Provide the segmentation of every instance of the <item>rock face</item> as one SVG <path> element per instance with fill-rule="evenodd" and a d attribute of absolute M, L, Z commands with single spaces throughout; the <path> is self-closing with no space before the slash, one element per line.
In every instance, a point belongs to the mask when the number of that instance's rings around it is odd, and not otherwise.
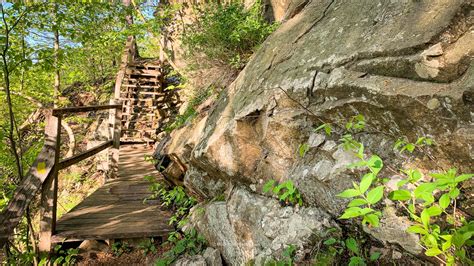
<path fill-rule="evenodd" d="M 348 117 L 363 113 L 367 121 L 366 131 L 355 136 L 366 145 L 366 152 L 378 154 L 383 160 L 402 168 L 404 160 L 393 151 L 394 140 L 403 136 L 413 143 L 420 136 L 431 136 L 437 143 L 434 152 L 436 159 L 422 158 L 410 166 L 429 169 L 456 167 L 464 173 L 474 170 L 474 130 L 473 121 L 474 99 L 474 65 L 472 59 L 474 54 L 473 9 L 471 2 L 466 0 L 376 1 L 372 0 L 350 1 L 324 0 L 308 2 L 300 12 L 282 24 L 278 30 L 268 38 L 230 87 L 222 94 L 212 109 L 192 125 L 174 132 L 166 152 L 177 154 L 183 162 L 200 172 L 205 172 L 210 185 L 188 176 L 188 185 L 198 184 L 201 191 L 214 189 L 217 183 L 232 186 L 256 186 L 259 193 L 262 184 L 268 180 L 293 180 L 309 205 L 317 207 L 317 216 L 326 212 L 336 219 L 348 202 L 334 196 L 361 178 L 360 174 L 346 168 L 347 164 L 355 160 L 354 155 L 341 149 L 338 144 Z M 274 224 L 267 214 L 277 220 L 286 217 L 275 202 L 239 190 L 232 195 L 227 203 L 215 202 L 208 205 L 202 221 L 205 226 L 196 225 L 220 251 L 227 262 L 239 264 L 280 247 L 285 242 L 265 229 Z M 323 123 L 331 123 L 336 130 L 331 136 L 315 135 L 313 129 Z M 302 159 L 298 154 L 298 146 L 303 143 L 309 143 L 309 150 Z M 299 218 L 308 227 L 321 228 L 321 224 L 314 224 L 303 217 L 312 215 L 307 213 Z M 374 236 L 387 243 L 391 233 L 374 234 Z M 290 226 L 291 216 L 281 226 Z M 246 201 L 250 197 L 259 204 Z"/>
<path fill-rule="evenodd" d="M 326 212 L 314 207 L 307 208 L 281 207 L 277 200 L 252 193 L 243 188 L 234 188 L 226 202 L 214 202 L 206 205 L 202 211 L 201 207 L 194 208 L 191 222 L 215 248 L 219 249 L 225 261 L 231 265 L 242 265 L 251 260 L 261 259 L 278 255 L 290 244 L 302 248 L 320 239 L 327 229 L 337 226 Z"/>

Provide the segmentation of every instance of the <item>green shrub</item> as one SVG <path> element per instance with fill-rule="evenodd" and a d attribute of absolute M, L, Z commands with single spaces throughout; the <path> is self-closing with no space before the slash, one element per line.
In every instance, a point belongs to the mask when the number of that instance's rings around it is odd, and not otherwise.
<path fill-rule="evenodd" d="M 279 184 L 274 180 L 269 180 L 263 187 L 263 192 L 266 193 L 271 191 L 274 195 L 278 197 L 280 201 L 284 202 L 287 205 L 298 205 L 303 206 L 303 200 L 301 195 L 298 189 L 291 180 L 288 180 L 280 184 Z"/>
<path fill-rule="evenodd" d="M 215 3 L 206 5 L 201 9 L 196 10 L 197 16 L 195 23 L 189 25 L 182 37 L 183 43 L 189 55 L 193 55 L 197 53 L 203 53 L 211 59 L 240 69 L 247 61 L 250 56 L 255 50 L 275 29 L 277 25 L 266 22 L 263 16 L 263 7 L 260 1 L 257 1 L 250 9 L 246 10 L 242 2 L 235 2 L 228 4 Z"/>
<path fill-rule="evenodd" d="M 468 221 L 464 215 L 457 211 L 457 204 L 461 191 L 461 183 L 473 178 L 474 174 L 458 174 L 454 168 L 444 172 L 430 173 L 431 179 L 423 178 L 421 171 L 417 169 L 401 169 L 400 174 L 407 177 L 397 183 L 398 189 L 387 195 L 384 184 L 390 180 L 378 176 L 385 165 L 381 158 L 375 154 L 369 155 L 365 153 L 363 144 L 354 139 L 352 134 L 364 130 L 366 124 L 363 115 L 354 116 L 347 124 L 345 128 L 348 132 L 343 133 L 343 137 L 340 139 L 341 145 L 344 149 L 352 151 L 361 160 L 348 166 L 353 167 L 364 168 L 368 170 L 362 177 L 359 182 L 353 182 L 353 187 L 344 191 L 336 196 L 351 199 L 340 219 L 362 219 L 362 224 L 372 227 L 378 227 L 382 215 L 379 202 L 383 199 L 391 200 L 404 209 L 404 214 L 411 219 L 412 224 L 406 231 L 420 235 L 420 244 L 425 251 L 426 256 L 435 257 L 445 265 L 453 265 L 460 263 L 473 264 L 468 252 L 474 244 L 473 238 L 474 234 L 474 221 Z M 400 153 L 407 151 L 410 155 L 417 149 L 425 153 L 424 147 L 436 144 L 431 138 L 424 136 L 417 139 L 416 143 L 411 143 L 404 138 L 399 138 L 394 145 L 394 149 Z M 408 184 L 415 189 L 407 190 L 404 186 Z M 322 124 L 318 129 L 324 128 L 327 124 Z M 355 258 L 353 263 L 358 263 L 359 258 Z M 390 169 L 394 168 L 385 166 Z"/>

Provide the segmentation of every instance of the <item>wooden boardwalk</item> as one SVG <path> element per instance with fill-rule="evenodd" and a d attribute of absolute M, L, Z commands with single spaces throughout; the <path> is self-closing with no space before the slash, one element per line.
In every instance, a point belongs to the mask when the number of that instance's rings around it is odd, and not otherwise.
<path fill-rule="evenodd" d="M 154 199 L 143 204 L 143 200 L 151 195 L 149 189 L 150 183 L 144 179 L 144 175 L 152 175 L 160 179 L 161 175 L 150 162 L 145 162 L 145 154 L 150 154 L 154 151 L 142 145 L 120 146 L 119 165 L 119 178 L 111 180 L 94 192 L 82 202 L 60 218 L 57 222 L 56 231 L 52 239 L 53 242 L 73 241 L 89 239 L 119 239 L 164 236 L 174 229 L 167 223 L 172 212 L 161 209 L 159 203 Z"/>

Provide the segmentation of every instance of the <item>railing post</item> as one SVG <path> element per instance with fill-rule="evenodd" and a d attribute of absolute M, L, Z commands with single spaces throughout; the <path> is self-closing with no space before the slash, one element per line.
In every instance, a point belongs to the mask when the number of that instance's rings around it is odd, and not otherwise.
<path fill-rule="evenodd" d="M 111 131 L 111 136 L 113 141 L 113 145 L 110 149 L 109 160 L 109 165 L 110 177 L 113 179 L 118 177 L 118 172 L 119 152 L 121 132 L 122 107 L 119 108 L 111 109 L 109 115 L 109 120 Z M 111 104 L 120 104 L 120 101 L 116 100 L 111 100 Z"/>
<path fill-rule="evenodd" d="M 39 250 L 43 252 L 50 252 L 52 245 L 51 239 L 55 232 L 56 222 L 57 199 L 59 162 L 61 118 L 61 116 L 56 117 L 51 115 L 47 117 L 46 130 L 46 139 L 49 141 L 54 141 L 55 148 L 54 157 L 54 166 L 52 172 L 45 181 L 42 188 L 41 194 L 40 219 Z"/>

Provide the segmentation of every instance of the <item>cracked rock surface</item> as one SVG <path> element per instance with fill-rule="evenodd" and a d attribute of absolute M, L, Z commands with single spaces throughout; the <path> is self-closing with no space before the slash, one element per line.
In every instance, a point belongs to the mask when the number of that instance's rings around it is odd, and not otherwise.
<path fill-rule="evenodd" d="M 385 162 L 401 167 L 403 162 L 392 149 L 395 139 L 404 136 L 414 143 L 419 136 L 431 136 L 437 143 L 431 159 L 423 157 L 412 166 L 424 169 L 448 169 L 456 166 L 460 172 L 472 172 L 474 168 L 474 119 L 473 4 L 466 0 L 377 1 L 371 0 L 349 1 L 309 1 L 302 11 L 286 21 L 264 43 L 230 87 L 222 94 L 208 114 L 191 125 L 174 132 L 167 152 L 176 154 L 187 164 L 205 173 L 205 178 L 214 182 L 187 182 L 198 191 L 223 191 L 225 186 L 254 186 L 259 194 L 263 183 L 271 179 L 280 180 L 292 179 L 300 190 L 306 202 L 325 218 L 327 213 L 335 220 L 345 207 L 347 201 L 334 196 L 361 178 L 360 174 L 344 167 L 355 156 L 340 149 L 337 134 L 324 138 L 314 135 L 314 129 L 324 122 L 338 124 L 359 113 L 364 115 L 368 123 L 366 131 L 356 137 L 365 144 L 367 152 L 378 154 Z M 262 218 L 278 208 L 271 198 L 254 196 L 256 201 L 243 203 L 233 208 L 241 193 L 234 194 L 227 203 L 215 202 L 206 206 L 206 228 L 201 228 L 210 242 L 220 250 L 226 262 L 237 265 L 255 257 L 258 250 L 271 251 L 278 237 L 267 235 L 264 226 L 279 223 L 287 218 Z M 372 234 L 383 243 L 401 243 L 384 238 L 397 236 L 393 231 L 403 227 L 392 225 L 399 219 L 391 218 L 386 222 L 390 225 Z M 298 146 L 309 141 L 311 146 L 303 159 L 297 154 Z M 403 247 L 415 254 L 420 251 L 404 241 Z M 230 254 L 225 246 L 233 247 L 236 251 Z M 221 237 L 222 231 L 233 236 L 228 238 Z M 472 203 L 464 208 L 472 213 Z M 244 216 L 237 215 L 241 211 L 246 211 Z M 382 171 L 385 176 L 394 175 Z"/>

